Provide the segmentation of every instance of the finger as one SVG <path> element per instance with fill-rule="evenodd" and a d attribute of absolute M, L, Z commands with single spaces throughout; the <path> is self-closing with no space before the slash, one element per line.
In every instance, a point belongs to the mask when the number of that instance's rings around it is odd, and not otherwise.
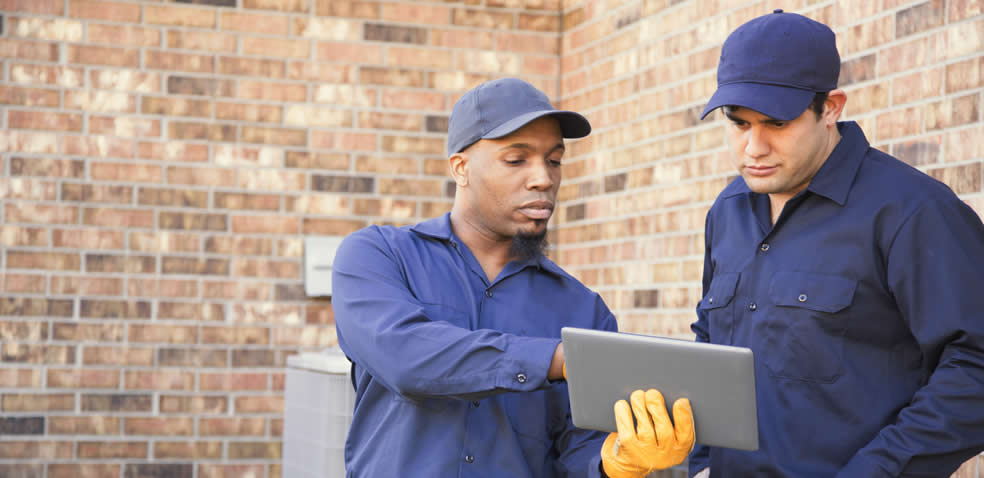
<path fill-rule="evenodd" d="M 675 401 L 673 408 L 673 417 L 675 428 L 676 439 L 678 443 L 685 446 L 689 444 L 689 448 L 692 450 L 695 438 L 695 428 L 692 408 L 689 399 L 685 398 L 681 398 Z"/>
<path fill-rule="evenodd" d="M 622 442 L 627 442 L 635 439 L 635 428 L 633 422 L 632 414 L 628 403 L 624 400 L 618 400 L 614 406 L 614 410 L 618 436 Z"/>
<path fill-rule="evenodd" d="M 673 427 L 667 412 L 663 395 L 657 390 L 651 389 L 646 392 L 646 404 L 652 419 L 653 424 L 658 445 L 662 447 L 669 446 L 675 441 Z"/>
<path fill-rule="evenodd" d="M 564 380 L 567 380 L 566 363 L 567 362 L 565 362 L 562 367 L 562 372 Z"/>
<path fill-rule="evenodd" d="M 630 399 L 634 415 L 635 415 L 637 436 L 641 441 L 651 441 L 655 436 L 652 421 L 647 410 L 646 395 L 642 390 L 636 390 L 631 394 Z"/>

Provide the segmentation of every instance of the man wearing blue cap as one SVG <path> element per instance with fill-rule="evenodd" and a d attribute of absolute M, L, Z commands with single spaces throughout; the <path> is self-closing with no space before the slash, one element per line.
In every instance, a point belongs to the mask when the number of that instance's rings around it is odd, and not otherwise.
<path fill-rule="evenodd" d="M 687 399 L 674 403 L 674 428 L 658 390 L 637 391 L 614 407 L 619 432 L 608 435 L 575 428 L 571 422 L 560 335 L 562 326 L 617 330 L 615 319 L 600 297 L 542 255 L 547 224 L 555 206 L 565 148 L 563 139 L 587 136 L 591 126 L 581 114 L 555 110 L 542 92 L 522 80 L 508 78 L 487 82 L 466 93 L 455 105 L 449 120 L 448 145 L 449 169 L 457 188 L 452 212 L 410 227 L 369 227 L 347 237 L 339 248 L 333 268 L 334 306 L 339 344 L 354 363 L 356 406 L 345 449 L 347 478 L 403 477 L 583 477 L 642 478 L 652 471 L 681 463 L 694 446 L 693 418 Z"/>
<path fill-rule="evenodd" d="M 690 471 L 715 476 L 853 477 L 946 476 L 984 448 L 984 224 L 948 187 L 869 145 L 856 122 L 838 122 L 848 96 L 837 88 L 840 61 L 831 29 L 804 16 L 776 11 L 741 25 L 723 44 L 718 71 L 718 88 L 703 113 L 722 108 L 740 176 L 724 189 L 707 215 L 703 294 L 693 326 L 698 341 L 749 347 L 755 352 L 760 448 L 752 452 L 698 446 L 690 457 Z"/>

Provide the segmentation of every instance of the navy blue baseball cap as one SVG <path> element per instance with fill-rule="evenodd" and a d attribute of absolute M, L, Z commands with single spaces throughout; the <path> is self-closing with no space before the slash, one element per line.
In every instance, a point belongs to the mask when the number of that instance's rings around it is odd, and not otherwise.
<path fill-rule="evenodd" d="M 515 78 L 501 78 L 484 83 L 465 93 L 454 105 L 449 120 L 447 146 L 447 156 L 459 153 L 481 139 L 494 139 L 506 136 L 539 118 L 546 116 L 551 116 L 557 119 L 564 138 L 580 138 L 588 135 L 592 128 L 586 118 L 575 112 L 554 109 L 546 95 L 528 82 Z"/>
<path fill-rule="evenodd" d="M 717 73 L 718 87 L 701 114 L 701 120 L 716 108 L 730 105 L 748 108 L 778 120 L 789 121 L 799 117 L 809 106 L 816 94 L 836 90 L 840 69 L 840 59 L 833 32 L 825 25 L 801 15 L 776 9 L 773 13 L 750 20 L 736 29 L 723 44 Z"/>

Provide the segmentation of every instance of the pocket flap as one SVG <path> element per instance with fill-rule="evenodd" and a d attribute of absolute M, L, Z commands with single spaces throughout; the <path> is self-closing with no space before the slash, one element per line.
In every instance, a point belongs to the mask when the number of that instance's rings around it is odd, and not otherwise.
<path fill-rule="evenodd" d="M 823 312 L 834 313 L 841 311 L 851 304 L 859 281 L 847 277 L 813 273 L 799 272 L 782 272 L 774 275 L 770 287 L 770 297 L 776 305 L 781 306 L 804 308 Z"/>
<path fill-rule="evenodd" d="M 705 309 L 715 309 L 728 305 L 734 296 L 740 275 L 740 273 L 723 273 L 714 275 L 708 291 L 698 306 Z"/>

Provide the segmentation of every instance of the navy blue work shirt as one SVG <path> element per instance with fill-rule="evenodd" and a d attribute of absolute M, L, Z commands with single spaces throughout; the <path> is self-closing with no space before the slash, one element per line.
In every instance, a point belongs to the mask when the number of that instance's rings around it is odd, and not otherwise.
<path fill-rule="evenodd" d="M 545 257 L 509 263 L 492 283 L 468 248 L 452 232 L 449 214 L 407 228 L 370 226 L 347 237 L 339 247 L 333 267 L 333 307 L 340 346 L 355 364 L 356 405 L 345 448 L 347 477 L 586 477 L 599 477 L 600 449 L 607 434 L 578 429 L 572 426 L 566 382 L 549 382 L 547 374 L 563 325 L 616 331 L 616 321 L 602 299 Z"/>
<path fill-rule="evenodd" d="M 984 449 L 984 224 L 948 187 L 884 153 L 870 147 L 860 128 L 853 122 L 838 123 L 842 139 L 806 189 L 788 201 L 773 227 L 768 195 L 752 193 L 740 177 L 722 192 L 707 215 L 703 297 L 697 308 L 698 320 L 692 327 L 699 341 L 748 347 L 754 350 L 760 445 L 756 452 L 698 446 L 691 457 L 691 473 L 710 465 L 712 476 L 858 477 L 947 476 L 967 459 Z"/>

